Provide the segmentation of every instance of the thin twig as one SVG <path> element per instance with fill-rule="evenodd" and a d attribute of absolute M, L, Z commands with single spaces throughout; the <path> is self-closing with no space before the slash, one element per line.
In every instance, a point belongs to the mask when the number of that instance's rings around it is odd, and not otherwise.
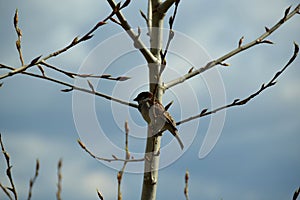
<path fill-rule="evenodd" d="M 165 48 L 164 53 L 161 54 L 161 66 L 159 74 L 160 77 L 161 75 L 164 70 L 167 63 L 166 62 L 166 56 L 168 52 L 169 47 L 171 42 L 174 37 L 175 34 L 173 30 L 173 27 L 177 12 L 178 7 L 180 0 L 176 0 L 175 3 L 175 8 L 173 14 L 169 19 L 169 31 L 167 43 Z"/>
<path fill-rule="evenodd" d="M 127 159 L 123 159 L 116 157 L 118 156 L 112 155 L 112 158 L 107 158 L 99 157 L 95 155 L 88 149 L 87 148 L 83 142 L 78 139 L 77 141 L 81 148 L 89 154 L 92 158 L 103 161 L 110 162 L 118 161 L 121 162 L 140 162 L 145 160 L 145 158 L 135 159 L 131 158 Z"/>
<path fill-rule="evenodd" d="M 57 188 L 56 196 L 57 200 L 61 200 L 62 183 L 62 171 L 61 173 L 62 167 L 62 159 L 60 159 L 58 163 L 57 172 L 58 179 Z"/>
<path fill-rule="evenodd" d="M 149 21 L 147 17 L 141 9 L 140 12 L 140 13 L 142 17 L 145 21 L 148 29 L 148 31 L 147 35 L 150 35 L 150 30 Z"/>
<path fill-rule="evenodd" d="M 104 198 L 100 191 L 97 189 L 97 194 L 100 200 L 104 200 Z"/>
<path fill-rule="evenodd" d="M 83 78 L 98 78 L 110 80 L 119 81 L 125 81 L 129 79 L 130 79 L 130 77 L 124 76 L 113 77 L 109 74 L 98 75 L 88 74 L 80 74 L 67 71 L 61 69 L 43 61 L 39 64 L 43 65 L 48 68 L 52 69 L 69 77 L 72 78 L 78 77 Z M 43 74 L 44 75 L 45 75 L 44 71 Z"/>
<path fill-rule="evenodd" d="M 115 11 L 112 11 L 105 19 L 99 22 L 90 30 L 83 36 L 81 38 L 75 37 L 70 44 L 65 47 L 46 56 L 42 58 L 39 55 L 38 59 L 36 58 L 32 60 L 30 64 L 26 65 L 25 66 L 24 61 L 22 62 L 22 53 L 21 55 L 19 51 L 21 61 L 22 63 L 22 66 L 11 71 L 6 74 L 0 76 L 0 80 L 5 78 L 22 72 L 33 66 L 38 65 L 43 61 L 43 62 L 51 58 L 59 55 L 63 53 L 82 42 L 86 41 L 92 38 L 93 37 L 92 33 L 93 33 L 100 27 L 106 24 L 106 23 L 115 13 Z M 17 26 L 18 19 L 17 10 L 16 13 L 14 20 L 15 28 L 18 34 L 18 38 L 20 34 L 21 37 L 21 31 Z M 17 41 L 17 48 L 19 46 L 21 51 L 21 46 L 20 38 Z"/>
<path fill-rule="evenodd" d="M 189 176 L 189 172 L 190 171 L 186 170 L 185 177 L 185 184 L 184 193 L 186 200 L 189 200 L 189 195 L 187 194 L 189 194 L 188 190 Z"/>
<path fill-rule="evenodd" d="M 109 19 L 115 15 L 115 11 L 113 10 L 106 18 L 101 21 L 100 21 L 90 30 L 83 36 L 81 38 L 75 37 L 69 45 L 57 51 L 52 53 L 47 56 L 46 56 L 41 59 L 45 61 L 51 58 L 61 54 L 65 52 L 76 45 L 77 45 L 82 42 L 86 41 L 92 38 L 93 36 L 92 34 L 100 27 L 106 24 Z"/>
<path fill-rule="evenodd" d="M 30 178 L 29 187 L 28 198 L 26 199 L 30 200 L 32 196 L 32 192 L 33 186 L 38 176 L 39 172 L 39 165 L 40 167 L 39 162 L 39 161 L 37 158 L 36 163 L 35 174 L 33 178 L 31 180 Z"/>
<path fill-rule="evenodd" d="M 262 92 L 268 88 L 275 85 L 278 78 L 287 68 L 296 58 L 298 54 L 299 50 L 299 46 L 295 43 L 294 44 L 294 52 L 292 56 L 284 67 L 274 75 L 272 79 L 266 84 L 262 84 L 262 85 L 259 90 L 258 90 L 247 97 L 243 99 L 235 99 L 231 104 L 225 105 L 210 111 L 207 110 L 209 109 L 203 109 L 201 112 L 201 113 L 183 120 L 176 123 L 176 125 L 179 125 L 190 121 L 195 119 L 213 114 L 220 111 L 231 107 L 244 105 L 257 96 Z"/>
<path fill-rule="evenodd" d="M 129 161 L 126 161 L 130 159 L 130 155 L 128 145 L 128 140 L 129 128 L 127 120 L 125 123 L 125 161 L 124 161 L 122 169 L 118 172 L 117 176 L 118 184 L 118 200 L 122 200 L 121 184 L 123 175 L 124 173 L 124 171 L 128 162 Z"/>
<path fill-rule="evenodd" d="M 0 187 L 6 195 L 10 200 L 14 200 L 13 199 L 10 194 L 8 188 L 2 185 L 1 181 L 0 183 Z"/>
<path fill-rule="evenodd" d="M 293 196 L 293 200 L 297 200 L 298 197 L 300 193 L 300 187 L 298 187 L 297 191 L 296 189 Z"/>
<path fill-rule="evenodd" d="M 4 145 L 2 141 L 2 137 L 0 132 L 0 143 L 3 155 L 4 155 L 6 162 L 7 167 L 6 172 L 6 174 L 9 180 L 11 186 L 10 187 L 6 187 L 7 191 L 9 191 L 13 193 L 14 197 L 15 200 L 19 199 L 18 198 L 18 197 L 15 185 L 13 180 L 12 173 L 11 168 L 12 170 L 12 165 L 10 163 L 10 157 L 8 153 L 5 149 Z M 5 191 L 5 190 L 3 191 L 7 194 Z M 7 196 L 10 197 L 10 196 L 11 195 Z M 1 188 L 3 187 L 2 185 Z"/>
<path fill-rule="evenodd" d="M 31 64 L 20 66 L 22 67 L 16 68 L 11 68 L 11 71 L 7 73 L 0 76 L 0 80 L 14 75 L 21 73 L 25 71 L 29 68 L 35 65 L 38 65 L 40 62 L 40 57 L 42 56 L 39 56 L 35 58 L 29 63 Z M 3 66 L 2 63 L 1 66 Z"/>
<path fill-rule="evenodd" d="M 299 12 L 300 8 L 300 4 L 299 3 L 293 11 L 289 13 L 289 7 L 285 12 L 284 17 L 279 20 L 271 29 L 267 28 L 265 32 L 260 36 L 256 39 L 244 45 L 240 45 L 235 49 L 221 57 L 206 64 L 205 66 L 191 72 L 181 77 L 175 79 L 165 84 L 164 85 L 164 89 L 166 90 L 193 77 L 206 71 L 217 65 L 222 65 L 223 62 L 229 58 L 250 48 L 256 45 L 265 43 L 269 44 L 272 42 L 264 39 L 268 37 L 270 35 L 282 25 L 291 18 Z"/>

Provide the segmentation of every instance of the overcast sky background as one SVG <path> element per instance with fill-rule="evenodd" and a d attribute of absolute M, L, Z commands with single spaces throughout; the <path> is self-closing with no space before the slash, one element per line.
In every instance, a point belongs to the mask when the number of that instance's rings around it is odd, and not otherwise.
<path fill-rule="evenodd" d="M 209 200 L 224 199 L 291 199 L 294 191 L 300 184 L 300 124 L 300 89 L 300 59 L 298 58 L 280 78 L 276 86 L 266 91 L 245 106 L 229 109 L 226 114 L 226 120 L 220 139 L 211 153 L 203 159 L 198 159 L 198 155 L 210 118 L 201 119 L 197 134 L 190 147 L 176 162 L 160 171 L 157 199 L 183 199 L 184 175 L 186 168 L 190 173 L 190 181 L 189 185 L 190 199 L 205 199 Z M 59 158 L 63 159 L 63 184 L 62 199 L 97 199 L 96 188 L 103 192 L 104 199 L 116 199 L 117 187 L 116 171 L 89 157 L 76 142 L 79 137 L 73 120 L 72 105 L 72 94 L 59 92 L 65 87 L 21 75 L 1 80 L 4 84 L 0 91 L 0 131 L 13 165 L 13 175 L 21 200 L 26 198 L 29 180 L 34 175 L 35 159 L 40 159 L 40 173 L 33 191 L 33 199 L 55 199 L 57 179 L 56 168 Z M 68 44 L 75 37 L 83 34 L 111 11 L 106 1 L 86 0 L 54 0 L 10 1 L 0 0 L 0 53 L 0 63 L 16 67 L 20 66 L 15 44 L 16 36 L 13 25 L 13 16 L 16 8 L 19 8 L 19 25 L 23 32 L 22 45 L 24 58 L 27 63 L 39 55 L 46 55 Z M 270 27 L 282 17 L 285 9 L 296 2 L 290 0 L 270 1 L 236 1 L 232 0 L 222 1 L 185 1 L 181 2 L 175 24 L 175 30 L 182 32 L 199 43 L 212 58 L 218 58 L 236 47 L 240 37 L 245 36 L 244 42 L 249 42 L 264 32 L 264 26 Z M 222 76 L 226 90 L 227 101 L 231 102 L 236 98 L 242 98 L 259 89 L 261 84 L 270 80 L 273 76 L 288 60 L 293 52 L 293 41 L 300 43 L 300 16 L 295 16 L 269 38 L 275 45 L 263 45 L 257 46 L 228 60 L 230 68 L 218 68 Z M 110 23 L 97 31 L 93 39 L 76 47 L 63 55 L 51 60 L 52 64 L 62 66 L 69 70 L 77 71 L 90 52 L 101 42 L 122 31 L 116 24 Z M 119 134 L 110 135 L 117 145 L 123 145 L 122 130 L 118 128 L 110 115 L 110 102 L 97 97 L 95 103 L 100 114 L 104 112 L 103 127 Z M 140 199 L 142 174 L 124 174 L 122 188 L 124 199 Z M 133 1 L 124 13 L 132 27 L 144 26 L 144 22 L 139 13 L 139 9 L 146 11 L 146 3 Z M 192 115 L 209 105 L 209 97 L 204 81 L 200 78 L 194 78 L 189 83 L 196 91 L 197 97 L 204 101 Z M 141 56 L 133 55 L 133 60 L 126 60 L 122 63 L 127 66 L 143 64 Z M 8 184 L 5 174 L 5 161 L 0 158 L 0 182 Z M 144 125 L 136 111 L 131 109 L 129 114 L 139 123 Z M 176 100 L 170 111 L 178 121 L 178 114 Z M 136 146 L 144 151 L 144 146 L 132 139 L 129 145 Z M 126 68 L 118 71 L 109 71 L 116 76 L 126 72 Z M 166 103 L 174 97 L 167 93 L 164 102 Z M 108 93 L 115 83 L 111 83 L 104 91 Z M 183 130 L 187 130 L 194 122 L 183 126 Z M 192 66 L 185 66 L 181 70 L 186 71 Z M 123 99 L 125 94 L 115 94 Z M 4 199 L 3 192 L 0 192 L 0 199 Z M 171 137 L 164 135 L 164 141 Z M 186 109 L 194 109 L 193 104 Z M 100 55 L 97 64 L 101 63 Z M 179 103 L 185 103 L 186 98 Z"/>

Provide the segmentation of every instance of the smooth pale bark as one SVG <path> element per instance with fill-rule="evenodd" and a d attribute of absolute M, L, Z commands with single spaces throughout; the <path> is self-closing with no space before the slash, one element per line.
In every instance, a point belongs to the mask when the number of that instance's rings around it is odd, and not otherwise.
<path fill-rule="evenodd" d="M 151 92 L 155 94 L 157 99 L 161 102 L 163 92 L 161 86 L 161 80 L 159 76 L 159 73 L 161 65 L 160 51 L 162 48 L 162 35 L 163 21 L 164 15 L 158 12 L 152 12 L 152 8 L 157 8 L 161 4 L 161 0 L 149 0 L 148 17 L 149 32 L 150 36 L 151 52 L 157 59 L 157 63 L 148 63 L 149 73 L 149 88 Z M 159 162 L 160 156 L 159 154 L 161 142 L 161 136 L 153 135 L 151 127 L 148 127 L 148 135 L 146 147 L 145 152 L 144 175 L 142 194 L 141 199 L 144 200 L 155 200 L 156 198 L 157 185 L 158 181 L 158 176 Z"/>

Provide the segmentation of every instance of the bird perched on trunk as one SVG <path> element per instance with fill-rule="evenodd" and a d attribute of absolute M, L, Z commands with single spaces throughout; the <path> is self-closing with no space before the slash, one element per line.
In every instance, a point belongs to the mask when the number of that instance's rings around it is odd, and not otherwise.
<path fill-rule="evenodd" d="M 166 130 L 167 130 L 172 133 L 172 134 L 177 140 L 182 150 L 184 146 L 179 136 L 178 130 L 177 130 L 175 121 L 174 120 L 170 114 L 166 111 L 164 107 L 161 103 L 154 99 L 153 94 L 150 92 L 142 92 L 133 100 L 138 102 L 138 109 L 142 115 L 145 121 L 153 128 L 153 132 L 156 134 L 160 134 Z"/>

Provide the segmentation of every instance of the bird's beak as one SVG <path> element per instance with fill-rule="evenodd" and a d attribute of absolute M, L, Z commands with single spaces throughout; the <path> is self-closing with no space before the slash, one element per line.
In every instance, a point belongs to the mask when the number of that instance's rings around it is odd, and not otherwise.
<path fill-rule="evenodd" d="M 137 98 L 137 96 L 134 100 L 133 98 L 133 101 L 138 101 Z"/>

